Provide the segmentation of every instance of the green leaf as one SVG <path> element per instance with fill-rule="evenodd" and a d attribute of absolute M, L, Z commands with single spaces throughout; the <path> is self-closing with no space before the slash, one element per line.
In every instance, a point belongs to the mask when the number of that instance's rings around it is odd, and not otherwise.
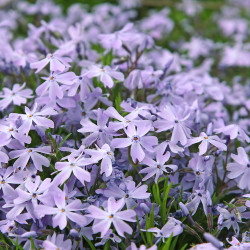
<path fill-rule="evenodd" d="M 179 235 L 175 237 L 171 245 L 170 250 L 175 250 L 176 249 L 176 245 L 179 237 Z"/>
<path fill-rule="evenodd" d="M 188 244 L 187 242 L 185 245 L 184 244 L 180 250 L 185 250 L 187 248 Z"/>
<path fill-rule="evenodd" d="M 171 188 L 173 184 L 173 182 L 171 182 L 168 186 L 168 177 L 167 177 L 164 184 L 163 198 L 160 208 L 160 212 L 162 220 L 162 222 L 164 225 L 167 219 L 167 211 L 166 211 L 168 195 Z"/>
<path fill-rule="evenodd" d="M 31 250 L 36 250 L 36 249 L 33 238 L 31 237 L 33 236 L 30 236 L 31 246 Z"/>
<path fill-rule="evenodd" d="M 110 248 L 110 240 L 109 240 L 105 243 L 104 248 L 104 250 L 109 250 Z"/>
<path fill-rule="evenodd" d="M 141 229 L 138 218 L 136 215 L 137 225 L 139 229 L 140 234 L 144 242 L 144 244 L 147 244 L 147 242 L 143 233 L 141 230 Z"/>
<path fill-rule="evenodd" d="M 88 238 L 84 236 L 84 238 L 87 242 L 92 250 L 96 250 L 95 246 L 93 244 Z"/>
<path fill-rule="evenodd" d="M 120 93 L 118 93 L 118 94 L 115 98 L 115 106 L 116 110 L 120 113 L 122 110 L 121 106 L 120 105 L 122 101 L 122 99 Z"/>
<path fill-rule="evenodd" d="M 162 250 L 169 250 L 170 248 L 171 240 L 172 242 L 173 232 L 166 242 L 163 247 Z"/>
<path fill-rule="evenodd" d="M 161 200 L 159 188 L 158 184 L 154 183 L 153 188 L 153 194 L 155 201 L 158 205 L 161 205 Z"/>
<path fill-rule="evenodd" d="M 64 138 L 58 146 L 59 149 L 63 144 L 72 134 L 73 133 L 69 133 L 68 135 L 64 137 Z"/>

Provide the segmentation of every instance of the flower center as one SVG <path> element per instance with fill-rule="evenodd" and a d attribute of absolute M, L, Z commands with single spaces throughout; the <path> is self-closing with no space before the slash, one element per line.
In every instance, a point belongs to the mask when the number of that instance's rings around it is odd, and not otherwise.
<path fill-rule="evenodd" d="M 128 198 L 130 196 L 127 194 L 126 193 L 125 198 Z"/>
<path fill-rule="evenodd" d="M 203 137 L 206 139 L 208 139 L 208 136 Z"/>
<path fill-rule="evenodd" d="M 195 173 L 198 175 L 200 175 L 200 172 L 198 171 Z"/>
<path fill-rule="evenodd" d="M 52 76 L 51 75 L 50 80 L 53 80 L 55 78 Z"/>
<path fill-rule="evenodd" d="M 2 179 L 1 184 L 5 184 L 5 180 L 3 180 Z"/>
<path fill-rule="evenodd" d="M 76 164 L 72 163 L 71 162 L 70 167 L 74 167 L 75 165 Z"/>
<path fill-rule="evenodd" d="M 9 131 L 13 131 L 12 127 L 11 129 L 10 127 Z"/>
<path fill-rule="evenodd" d="M 110 217 L 108 218 L 112 219 L 113 218 L 113 214 L 112 214 L 108 216 Z"/>
<path fill-rule="evenodd" d="M 111 152 L 107 152 L 107 155 L 111 156 L 113 154 Z"/>
<path fill-rule="evenodd" d="M 31 116 L 33 115 L 28 115 L 29 118 L 33 117 Z"/>
<path fill-rule="evenodd" d="M 65 212 L 65 209 L 61 209 L 61 212 Z"/>
<path fill-rule="evenodd" d="M 134 136 L 133 139 L 133 140 L 137 142 L 138 140 L 139 142 L 139 137 L 138 136 Z"/>
<path fill-rule="evenodd" d="M 100 70 L 103 72 L 106 70 L 102 69 Z"/>
<path fill-rule="evenodd" d="M 161 169 L 161 165 L 157 165 L 157 168 L 160 169 Z"/>
<path fill-rule="evenodd" d="M 85 116 L 87 114 L 84 112 L 82 112 L 82 116 Z"/>
<path fill-rule="evenodd" d="M 27 152 L 29 152 L 29 153 L 33 151 L 30 149 L 29 148 Z"/>
<path fill-rule="evenodd" d="M 34 198 L 38 197 L 37 196 L 35 193 L 31 196 Z"/>

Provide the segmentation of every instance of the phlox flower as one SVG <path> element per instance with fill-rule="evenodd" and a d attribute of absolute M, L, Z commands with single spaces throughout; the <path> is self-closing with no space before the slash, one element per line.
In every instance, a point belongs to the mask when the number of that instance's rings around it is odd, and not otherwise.
<path fill-rule="evenodd" d="M 38 109 L 38 107 L 37 103 L 35 103 L 32 110 L 30 110 L 26 105 L 25 109 L 25 113 L 27 114 L 19 114 L 13 113 L 9 116 L 12 118 L 12 117 L 15 118 L 21 117 L 23 121 L 22 125 L 18 128 L 19 131 L 25 134 L 29 134 L 28 133 L 32 127 L 33 123 L 39 126 L 41 126 L 47 128 L 54 128 L 54 122 L 51 120 L 45 117 L 46 116 L 55 115 L 58 113 L 52 108 L 44 108 L 40 111 L 36 110 Z"/>
<path fill-rule="evenodd" d="M 199 137 L 189 139 L 185 147 L 188 147 L 196 143 L 202 142 L 201 143 L 199 146 L 199 155 L 202 155 L 206 153 L 209 143 L 213 145 L 219 149 L 224 151 L 227 150 L 227 147 L 219 137 L 215 135 L 213 136 L 208 136 L 206 133 L 202 132 L 201 133 Z"/>
<path fill-rule="evenodd" d="M 26 84 L 24 82 L 23 85 L 18 84 L 14 84 L 12 90 L 11 90 L 8 88 L 3 88 L 3 92 L 0 92 L 0 99 L 3 99 L 1 100 L 0 101 L 0 110 L 4 110 L 5 109 L 12 103 L 15 105 L 20 106 L 21 104 L 25 104 L 27 101 L 27 99 L 33 98 L 32 93 L 33 93 L 32 90 L 27 88 L 25 89 Z"/>
<path fill-rule="evenodd" d="M 112 161 L 114 161 L 114 154 L 108 144 L 105 144 L 100 148 L 96 145 L 97 150 L 89 149 L 85 149 L 84 152 L 92 157 L 94 163 L 95 162 L 99 162 L 101 159 L 101 170 L 100 174 L 105 173 L 106 177 L 109 177 L 111 174 L 113 169 L 112 166 Z"/>
<path fill-rule="evenodd" d="M 250 174 L 250 162 L 248 156 L 245 151 L 244 148 L 240 147 L 237 149 L 238 154 L 231 154 L 231 156 L 234 161 L 233 163 L 229 163 L 227 166 L 227 170 L 230 172 L 227 175 L 228 178 L 231 179 L 239 178 L 239 181 L 237 183 L 239 188 L 244 189 L 249 189 L 250 191 L 250 180 L 249 182 Z"/>
<path fill-rule="evenodd" d="M 126 223 L 124 221 L 134 222 L 137 221 L 133 218 L 136 216 L 136 212 L 130 209 L 122 211 L 120 210 L 124 207 L 125 203 L 125 202 L 123 198 L 117 201 L 112 197 L 111 196 L 108 200 L 107 209 L 103 210 L 95 206 L 91 205 L 88 207 L 88 211 L 91 213 L 86 216 L 93 218 L 94 219 L 94 223 L 92 227 L 94 233 L 102 232 L 101 233 L 101 237 L 103 237 L 107 232 L 110 228 L 112 224 L 113 224 L 117 232 L 120 236 L 124 237 L 124 233 L 132 234 L 132 228 Z"/>
<path fill-rule="evenodd" d="M 89 146 L 91 145 L 96 141 L 99 146 L 101 146 L 106 143 L 109 142 L 109 133 L 107 125 L 108 120 L 108 116 L 104 113 L 102 109 L 99 108 L 97 111 L 97 124 L 94 124 L 92 121 L 84 119 L 82 120 L 81 121 L 82 128 L 77 131 L 84 134 L 87 133 L 91 133 L 83 139 L 82 143 L 85 144 L 87 145 L 85 146 Z"/>
<path fill-rule="evenodd" d="M 72 172 L 76 178 L 84 185 L 85 185 L 85 181 L 90 182 L 91 178 L 90 173 L 82 167 L 92 163 L 93 162 L 88 159 L 86 159 L 80 156 L 76 158 L 73 156 L 68 156 L 67 158 L 68 162 L 56 162 L 55 167 L 60 173 L 55 177 L 53 182 L 57 185 L 63 184 L 70 176 Z"/>
<path fill-rule="evenodd" d="M 72 243 L 70 239 L 68 239 L 64 241 L 64 234 L 60 234 L 56 235 L 55 231 L 54 233 L 51 237 L 50 234 L 45 241 L 44 241 L 42 245 L 44 250 L 56 250 L 60 249 L 67 250 L 71 250 L 72 248 Z"/>
<path fill-rule="evenodd" d="M 67 203 L 66 200 L 67 200 L 64 191 L 61 191 L 58 187 L 54 192 L 54 197 L 55 207 L 43 205 L 38 205 L 36 208 L 36 213 L 40 216 L 38 217 L 43 217 L 46 215 L 54 215 L 52 219 L 54 228 L 58 226 L 62 230 L 66 227 L 67 223 L 67 219 L 68 219 L 76 223 L 81 226 L 86 226 L 87 222 L 86 218 L 81 214 L 77 213 L 79 211 L 83 210 L 83 207 L 81 201 L 76 199 Z"/>
<path fill-rule="evenodd" d="M 101 242 L 96 243 L 95 246 L 100 246 L 105 245 L 105 244 L 109 239 L 113 242 L 115 243 L 115 242 L 119 243 L 121 242 L 121 238 L 114 233 L 113 232 L 110 228 L 105 235 L 103 236 L 105 237 L 99 237 L 102 239 Z M 97 238 L 99 238 L 98 236 Z"/>
<path fill-rule="evenodd" d="M 124 76 L 121 72 L 117 72 L 116 69 L 112 69 L 108 66 L 105 66 L 102 68 L 95 65 L 92 65 L 86 75 L 88 78 L 99 77 L 101 82 L 103 83 L 105 87 L 107 87 L 112 88 L 114 84 L 113 78 L 119 81 L 123 81 L 124 80 Z"/>
<path fill-rule="evenodd" d="M 213 130 L 217 133 L 222 133 L 226 135 L 229 135 L 231 140 L 235 139 L 235 138 L 239 137 L 243 139 L 248 143 L 250 142 L 249 136 L 248 136 L 242 128 L 238 125 L 234 124 L 229 124 L 231 125 L 224 126 L 220 128 L 215 129 Z"/>
<path fill-rule="evenodd" d="M 50 181 L 52 181 L 48 178 L 43 181 L 42 182 L 39 176 L 37 176 L 34 181 L 31 180 L 27 182 L 23 186 L 20 186 L 15 190 L 16 196 L 14 199 L 12 204 L 6 204 L 5 207 L 12 207 L 12 209 L 7 213 L 6 217 L 9 219 L 13 219 L 17 217 L 19 215 L 26 209 L 29 215 L 33 220 L 37 218 L 37 215 L 35 211 L 35 207 L 37 206 L 38 202 L 39 201 L 50 204 L 50 198 L 45 196 L 47 191 L 50 186 Z"/>
<path fill-rule="evenodd" d="M 60 99 L 62 99 L 64 94 L 62 89 L 59 85 L 58 83 L 60 83 L 66 85 L 71 85 L 73 84 L 73 80 L 75 76 L 76 75 L 72 72 L 68 72 L 59 74 L 57 74 L 54 72 L 52 72 L 49 77 L 43 77 L 44 80 L 47 80 L 39 86 L 38 87 L 36 90 L 36 94 L 40 96 L 46 95 L 48 92 L 50 100 L 55 100 L 57 96 Z"/>
<path fill-rule="evenodd" d="M 152 228 L 142 231 L 152 232 L 156 238 L 159 238 L 157 242 L 158 242 L 162 239 L 164 243 L 165 242 L 165 238 L 169 238 L 171 235 L 172 233 L 172 236 L 176 236 L 182 233 L 183 231 L 182 222 L 172 217 L 169 217 L 167 223 L 160 229 L 156 228 Z"/>
<path fill-rule="evenodd" d="M 114 118 L 119 121 L 109 122 L 108 128 L 112 130 L 117 131 L 117 130 L 125 128 L 133 124 L 135 125 L 135 118 L 139 117 L 138 116 L 137 112 L 132 112 L 124 117 L 119 114 L 117 110 L 113 107 L 109 107 L 104 113 L 108 116 Z"/>
<path fill-rule="evenodd" d="M 158 178 L 164 173 L 171 173 L 176 171 L 178 167 L 175 165 L 174 164 L 166 165 L 164 164 L 169 160 L 170 156 L 170 152 L 166 152 L 164 155 L 162 150 L 158 150 L 156 154 L 156 161 L 155 161 L 151 158 L 146 156 L 142 162 L 142 164 L 144 164 L 148 166 L 148 167 L 142 169 L 139 173 L 143 174 L 146 173 L 146 176 L 142 179 L 143 181 L 147 180 L 152 177 L 155 176 L 155 183 L 157 183 Z"/>
<path fill-rule="evenodd" d="M 16 168 L 24 169 L 29 161 L 31 159 L 34 164 L 35 168 L 40 171 L 42 171 L 42 166 L 49 167 L 50 163 L 49 159 L 45 157 L 38 153 L 51 154 L 51 147 L 49 146 L 41 146 L 43 147 L 33 148 L 27 148 L 16 150 L 11 151 L 9 154 L 10 158 L 12 159 L 19 158 L 14 162 L 13 167 Z"/>
<path fill-rule="evenodd" d="M 145 153 L 142 147 L 147 150 L 151 152 L 155 151 L 154 150 L 153 146 L 157 145 L 158 141 L 157 137 L 153 136 L 145 136 L 149 131 L 151 128 L 151 124 L 146 122 L 144 122 L 137 126 L 137 130 L 134 126 L 130 126 L 125 129 L 124 130 L 127 136 L 127 138 L 116 138 L 112 140 L 111 145 L 112 147 L 119 148 L 123 148 L 127 147 L 131 145 L 130 155 L 131 155 L 133 162 L 139 161 L 140 163 L 145 157 Z"/>
<path fill-rule="evenodd" d="M 245 249 L 250 249 L 250 242 L 244 242 L 243 239 L 241 243 L 237 238 L 233 236 L 231 241 L 230 242 L 228 238 L 227 237 L 227 242 L 232 246 L 227 249 L 232 250 L 238 250 L 243 249 L 247 250 Z"/>
<path fill-rule="evenodd" d="M 133 25 L 132 23 L 127 23 L 122 29 L 111 34 L 103 34 L 99 35 L 99 38 L 103 46 L 107 49 L 112 49 L 117 50 L 121 49 L 122 45 L 132 40 L 136 39 L 135 34 L 133 31 L 132 33 Z"/>
<path fill-rule="evenodd" d="M 9 119 L 11 118 L 7 119 L 1 123 L 0 124 L 0 131 L 3 132 L 0 136 L 2 142 L 4 142 L 4 140 L 3 136 L 7 136 L 5 137 L 9 139 L 12 138 L 13 138 L 17 140 L 22 144 L 26 143 L 29 144 L 31 143 L 31 137 L 26 135 L 23 133 L 19 131 L 19 127 L 17 125 L 17 121 L 14 119 Z"/>
<path fill-rule="evenodd" d="M 152 246 L 148 248 L 144 245 L 140 245 L 138 249 L 136 245 L 133 241 L 130 246 L 127 248 L 125 249 L 128 250 L 157 250 L 157 246 L 155 245 Z"/>
<path fill-rule="evenodd" d="M 33 69 L 37 69 L 35 73 L 37 73 L 43 69 L 48 64 L 50 64 L 50 71 L 56 71 L 63 72 L 65 69 L 70 67 L 69 62 L 71 62 L 71 59 L 67 57 L 62 57 L 59 53 L 55 52 L 54 54 L 48 53 L 50 54 L 47 54 L 46 58 L 45 58 L 40 61 L 31 63 L 30 66 Z"/>
<path fill-rule="evenodd" d="M 136 186 L 134 181 L 128 181 L 124 183 L 122 183 L 118 186 L 114 184 L 112 184 L 108 185 L 108 188 L 103 191 L 103 195 L 107 197 L 122 198 L 124 198 L 127 208 L 131 208 L 135 206 L 137 204 L 136 200 L 141 200 L 146 199 L 150 197 L 150 193 L 147 192 L 148 187 L 147 185 L 143 185 L 140 183 Z"/>
<path fill-rule="evenodd" d="M 154 122 L 154 126 L 157 130 L 157 132 L 160 132 L 168 130 L 173 129 L 171 138 L 171 142 L 175 143 L 176 145 L 179 141 L 183 146 L 187 143 L 187 139 L 190 135 L 190 130 L 187 125 L 187 121 L 190 115 L 190 113 L 186 110 L 184 110 L 180 108 L 175 108 L 171 106 L 165 106 L 163 110 L 157 113 L 157 115 L 161 118 Z"/>
<path fill-rule="evenodd" d="M 240 217 L 236 215 L 234 209 L 230 212 L 225 208 L 217 207 L 218 212 L 219 212 L 223 219 L 222 227 L 221 229 L 225 227 L 228 229 L 232 226 L 234 231 L 238 237 L 240 229 L 238 223 L 241 222 L 241 218 L 237 218 Z M 241 213 L 245 211 L 246 209 L 246 207 L 242 206 L 241 207 L 237 207 L 237 210 Z"/>

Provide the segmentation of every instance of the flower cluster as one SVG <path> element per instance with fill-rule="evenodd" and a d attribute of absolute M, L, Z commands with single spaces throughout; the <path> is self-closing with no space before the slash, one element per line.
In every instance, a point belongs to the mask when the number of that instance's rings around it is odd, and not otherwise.
<path fill-rule="evenodd" d="M 249 154 L 250 100 L 249 81 L 250 53 L 248 23 L 242 12 L 250 16 L 250 5 L 244 5 L 245 0 L 230 1 L 213 13 L 212 21 L 220 36 L 216 40 L 202 32 L 195 34 L 199 27 L 194 24 L 206 12 L 205 7 L 197 1 L 189 0 L 159 11 L 151 10 L 144 14 L 139 15 L 141 1 L 123 0 L 117 6 L 106 3 L 94 6 L 89 12 L 85 5 L 74 4 L 67 9 L 67 14 L 51 0 L 34 2 L 16 1 L 16 5 L 8 1 L 0 1 L 4 8 L 0 13 L 0 190 L 1 213 L 0 217 L 1 245 L 7 248 L 30 249 L 130 249 L 250 249 L 250 236 L 248 232 L 250 213 L 250 167 Z M 171 38 L 181 27 L 182 33 L 177 40 Z M 175 19 L 175 13 L 181 13 L 182 19 Z"/>

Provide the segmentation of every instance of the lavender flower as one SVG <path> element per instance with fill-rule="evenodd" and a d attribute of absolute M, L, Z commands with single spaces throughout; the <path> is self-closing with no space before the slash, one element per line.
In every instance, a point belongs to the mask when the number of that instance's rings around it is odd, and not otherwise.
<path fill-rule="evenodd" d="M 111 145 L 113 147 L 118 148 L 122 148 L 127 147 L 131 145 L 130 155 L 131 155 L 133 162 L 139 161 L 140 163 L 145 157 L 145 153 L 142 148 L 142 147 L 151 152 L 155 151 L 154 150 L 153 146 L 157 145 L 158 141 L 157 137 L 153 136 L 145 136 L 145 134 L 147 134 L 151 128 L 151 124 L 149 123 L 141 123 L 136 130 L 135 126 L 130 126 L 125 129 L 124 130 L 128 137 L 126 138 L 116 138 L 112 140 Z"/>
<path fill-rule="evenodd" d="M 131 227 L 123 221 L 125 220 L 126 221 L 135 222 L 134 218 L 136 214 L 133 210 L 130 209 L 122 211 L 120 210 L 124 207 L 125 203 L 123 198 L 117 201 L 112 197 L 111 196 L 108 200 L 108 205 L 106 209 L 104 210 L 92 205 L 88 207 L 88 211 L 90 212 L 89 217 L 94 218 L 93 231 L 95 233 L 101 232 L 101 237 L 103 237 L 107 232 L 112 224 L 113 224 L 117 232 L 120 236 L 124 237 L 124 233 L 126 233 L 131 234 L 133 231 Z"/>

